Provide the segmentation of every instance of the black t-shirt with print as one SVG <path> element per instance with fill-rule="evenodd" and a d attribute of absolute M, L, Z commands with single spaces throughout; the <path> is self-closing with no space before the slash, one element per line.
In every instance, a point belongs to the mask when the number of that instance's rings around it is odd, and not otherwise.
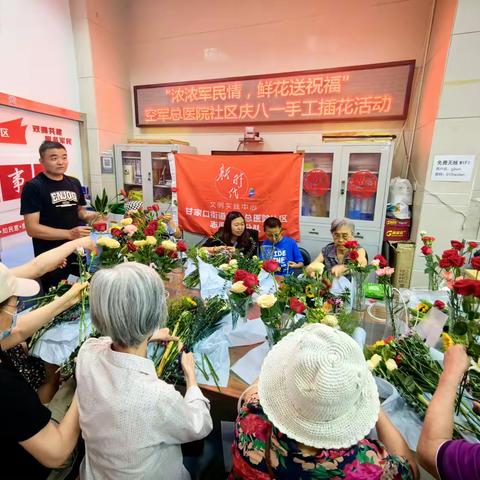
<path fill-rule="evenodd" d="M 86 204 L 78 179 L 64 175 L 62 180 L 53 180 L 49 178 L 42 172 L 24 185 L 21 198 L 21 209 L 20 213 L 23 215 L 39 212 L 40 216 L 39 223 L 53 228 L 66 229 L 71 229 L 79 226 L 81 222 L 78 216 L 78 207 Z M 33 244 L 35 256 L 65 243 L 65 240 L 44 240 L 33 237 Z"/>
<path fill-rule="evenodd" d="M 0 478 L 11 479 L 23 479 L 34 480 L 47 478 L 50 470 L 43 466 L 18 443 L 30 439 L 45 427 L 51 419 L 51 413 L 40 401 L 36 393 L 18 372 L 5 363 L 0 363 L 0 410 L 2 414 L 0 425 L 0 448 L 2 463 L 0 470 Z"/>

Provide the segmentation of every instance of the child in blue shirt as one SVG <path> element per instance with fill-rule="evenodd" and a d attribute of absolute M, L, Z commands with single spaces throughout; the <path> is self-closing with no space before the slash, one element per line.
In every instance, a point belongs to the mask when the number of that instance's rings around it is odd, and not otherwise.
<path fill-rule="evenodd" d="M 281 270 L 278 274 L 284 276 L 294 272 L 292 270 L 304 267 L 303 258 L 295 240 L 289 237 L 283 236 L 282 231 L 283 233 L 282 225 L 279 219 L 275 217 L 268 217 L 264 223 L 264 230 L 267 240 L 262 241 L 262 247 L 267 247 L 261 249 L 262 251 L 261 255 L 263 259 L 269 258 L 273 258 L 280 264 Z M 270 246 L 273 250 L 272 255 L 266 255 L 265 252 Z"/>

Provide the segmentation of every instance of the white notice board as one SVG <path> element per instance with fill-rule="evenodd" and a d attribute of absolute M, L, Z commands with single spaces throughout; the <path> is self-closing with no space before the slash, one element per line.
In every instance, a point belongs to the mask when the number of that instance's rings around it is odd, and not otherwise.
<path fill-rule="evenodd" d="M 475 163 L 475 155 L 435 155 L 433 161 L 431 177 L 431 181 L 456 182 L 471 182 Z"/>

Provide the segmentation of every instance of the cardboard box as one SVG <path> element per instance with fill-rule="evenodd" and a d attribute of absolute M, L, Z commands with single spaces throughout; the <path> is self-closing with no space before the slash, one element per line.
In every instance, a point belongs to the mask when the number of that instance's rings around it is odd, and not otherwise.
<path fill-rule="evenodd" d="M 400 220 L 392 218 L 386 218 L 385 222 L 384 233 L 384 241 L 408 241 L 410 237 L 411 219 Z"/>
<path fill-rule="evenodd" d="M 394 261 L 393 265 L 395 269 L 392 282 L 395 287 L 400 288 L 409 288 L 412 274 L 416 244 L 413 242 L 399 242 L 395 244 L 390 244 L 393 249 L 394 257 Z"/>

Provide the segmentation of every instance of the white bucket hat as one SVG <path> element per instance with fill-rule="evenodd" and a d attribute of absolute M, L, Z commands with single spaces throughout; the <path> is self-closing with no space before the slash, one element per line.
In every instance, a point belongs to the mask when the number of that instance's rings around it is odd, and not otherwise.
<path fill-rule="evenodd" d="M 366 436 L 376 424 L 380 407 L 379 397 L 375 381 L 367 366 L 362 350 L 356 342 L 346 334 L 322 324 L 314 324 L 301 328 L 291 333 L 275 345 L 264 360 L 259 379 L 259 398 L 265 413 L 274 426 L 289 437 L 310 447 L 329 449 L 348 448 Z"/>
<path fill-rule="evenodd" d="M 6 300 L 12 296 L 23 297 L 27 297 L 35 295 L 39 292 L 40 288 L 39 284 L 36 281 L 28 279 L 16 277 L 14 275 L 4 264 L 0 263 L 0 303 Z"/>

